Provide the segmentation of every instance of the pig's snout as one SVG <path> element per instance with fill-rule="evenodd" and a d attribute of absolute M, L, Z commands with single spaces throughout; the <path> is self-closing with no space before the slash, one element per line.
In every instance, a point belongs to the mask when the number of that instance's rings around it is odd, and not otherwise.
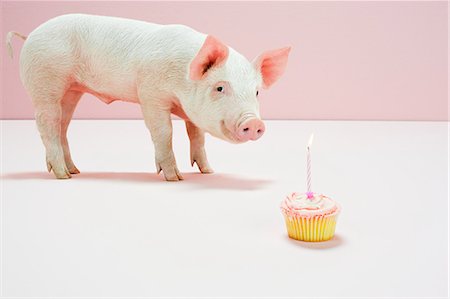
<path fill-rule="evenodd" d="M 264 133 L 265 129 L 265 125 L 264 124 L 260 119 L 256 118 L 253 118 L 246 120 L 238 126 L 237 131 L 237 135 L 240 141 L 243 142 L 250 140 L 256 140 L 260 138 Z"/>

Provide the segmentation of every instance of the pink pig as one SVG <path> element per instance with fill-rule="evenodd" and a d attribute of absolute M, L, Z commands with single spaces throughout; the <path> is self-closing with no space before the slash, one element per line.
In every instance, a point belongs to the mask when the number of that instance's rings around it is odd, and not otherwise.
<path fill-rule="evenodd" d="M 16 35 L 26 39 L 20 55 L 20 71 L 22 81 L 32 99 L 35 110 L 36 123 L 46 150 L 47 170 L 52 170 L 57 178 L 63 179 L 79 172 L 71 158 L 66 133 L 75 108 L 83 93 L 90 93 L 107 103 L 117 100 L 139 103 L 147 126 L 150 131 L 155 149 L 155 160 L 158 173 L 162 170 L 167 181 L 177 181 L 183 179 L 176 164 L 172 146 L 171 113 L 185 120 L 190 142 L 191 164 L 197 163 L 201 173 L 212 173 L 204 148 L 204 132 L 233 143 L 240 143 L 260 138 L 266 128 L 260 118 L 257 97 L 260 89 L 269 87 L 276 82 L 285 71 L 290 47 L 265 52 L 251 62 L 235 50 L 225 45 L 213 36 L 200 33 L 184 25 L 162 25 L 121 18 L 78 14 L 69 14 L 54 18 L 37 27 L 27 38 L 11 31 L 6 38 L 11 55 L 11 37 Z"/>

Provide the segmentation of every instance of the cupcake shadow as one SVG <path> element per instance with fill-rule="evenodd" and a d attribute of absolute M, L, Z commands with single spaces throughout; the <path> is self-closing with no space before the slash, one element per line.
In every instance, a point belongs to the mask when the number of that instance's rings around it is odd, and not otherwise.
<path fill-rule="evenodd" d="M 309 249 L 319 249 L 317 250 L 329 249 L 338 247 L 344 244 L 345 240 L 339 235 L 335 234 L 332 239 L 328 240 L 329 241 L 317 242 L 308 242 L 296 240 L 291 238 L 287 237 L 288 241 L 289 242 L 294 245 L 297 246 Z"/>

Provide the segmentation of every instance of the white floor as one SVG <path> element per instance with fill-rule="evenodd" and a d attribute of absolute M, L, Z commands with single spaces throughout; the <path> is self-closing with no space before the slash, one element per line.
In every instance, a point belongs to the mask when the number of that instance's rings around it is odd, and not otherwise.
<path fill-rule="evenodd" d="M 170 184 L 154 173 L 153 150 L 149 134 L 142 121 L 73 121 L 69 134 L 74 161 L 82 173 L 69 180 L 57 180 L 46 172 L 43 147 L 33 121 L 2 121 L 2 214 L 2 296 L 77 297 L 277 297 L 373 297 L 417 297 L 448 296 L 448 124 L 423 122 L 328 122 L 268 121 L 266 135 L 259 141 L 235 146 L 208 136 L 207 147 L 210 163 L 217 173 L 203 176 L 189 165 L 188 141 L 182 122 L 174 122 L 174 146 L 179 168 L 184 173 L 185 181 Z M 311 132 L 315 133 L 312 155 L 313 189 L 335 198 L 343 207 L 334 240 L 323 243 L 304 243 L 288 239 L 278 204 L 288 192 L 305 190 L 305 145 Z"/>

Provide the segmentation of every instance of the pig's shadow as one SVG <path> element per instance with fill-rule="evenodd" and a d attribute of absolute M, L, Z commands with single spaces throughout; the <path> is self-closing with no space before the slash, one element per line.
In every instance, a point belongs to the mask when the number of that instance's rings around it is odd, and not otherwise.
<path fill-rule="evenodd" d="M 256 190 L 264 188 L 273 181 L 262 179 L 255 179 L 229 174 L 216 173 L 212 174 L 191 173 L 182 173 L 184 180 L 179 182 L 165 182 L 163 174 L 157 175 L 156 173 L 128 172 L 83 172 L 72 176 L 72 179 L 62 181 L 81 180 L 122 181 L 126 182 L 146 184 L 178 184 L 182 186 L 191 186 L 195 188 L 221 189 L 244 190 Z M 23 172 L 21 173 L 9 173 L 1 176 L 1 180 L 56 180 L 52 173 L 42 172 Z"/>

